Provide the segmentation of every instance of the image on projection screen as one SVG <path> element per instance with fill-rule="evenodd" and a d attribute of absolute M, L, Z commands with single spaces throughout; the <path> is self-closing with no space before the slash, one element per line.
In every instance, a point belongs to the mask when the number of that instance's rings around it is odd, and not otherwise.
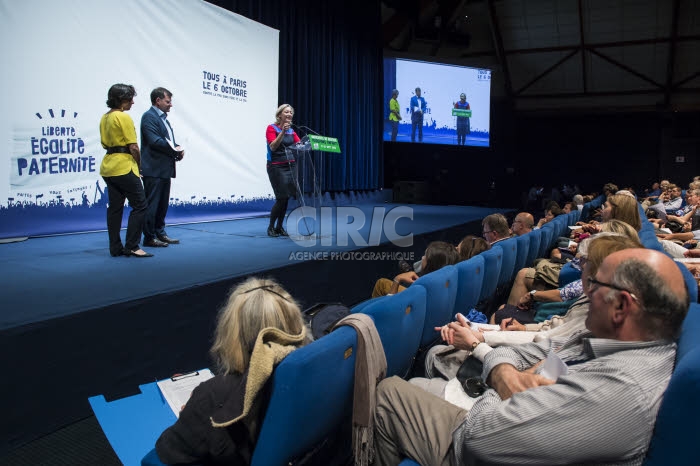
<path fill-rule="evenodd" d="M 419 61 L 384 58 L 384 123 L 383 141 L 474 146 L 488 147 L 489 143 L 491 70 Z M 393 90 L 398 90 L 398 95 L 393 110 L 390 108 Z"/>

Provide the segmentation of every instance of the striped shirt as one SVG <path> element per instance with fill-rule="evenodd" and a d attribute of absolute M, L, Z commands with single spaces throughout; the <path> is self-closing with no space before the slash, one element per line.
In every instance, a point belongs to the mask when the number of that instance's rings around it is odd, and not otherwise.
<path fill-rule="evenodd" d="M 660 404 L 673 370 L 676 344 L 669 341 L 633 342 L 594 338 L 586 329 L 570 336 L 551 339 L 551 347 L 569 367 L 569 374 L 559 377 L 556 384 L 525 390 L 505 401 L 491 388 L 476 402 L 463 423 L 452 433 L 457 464 L 472 464 L 474 460 L 497 464 L 554 464 L 571 463 L 580 464 L 633 465 L 642 464 L 647 450 Z M 550 341 L 494 349 L 486 357 L 484 363 L 484 379 L 497 364 L 508 363 L 523 371 L 546 357 L 550 347 Z"/>

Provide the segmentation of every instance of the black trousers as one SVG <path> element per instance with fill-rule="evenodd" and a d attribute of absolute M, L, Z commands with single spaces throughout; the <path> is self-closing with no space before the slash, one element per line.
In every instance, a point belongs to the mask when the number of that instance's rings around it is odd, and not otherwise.
<path fill-rule="evenodd" d="M 144 241 L 149 241 L 159 236 L 166 236 L 165 227 L 165 219 L 169 205 L 171 182 L 171 178 L 160 178 L 143 176 L 143 182 L 147 205 L 147 209 L 144 222 L 143 233 Z"/>
<path fill-rule="evenodd" d="M 391 120 L 391 129 L 392 127 L 391 136 L 391 141 L 396 141 L 399 127 L 399 123 L 400 122 Z"/>
<path fill-rule="evenodd" d="M 415 143 L 416 132 L 416 128 L 418 131 L 418 138 L 419 142 L 423 142 L 423 115 L 417 113 L 412 116 L 412 122 L 411 141 Z"/>
<path fill-rule="evenodd" d="M 132 172 L 127 173 L 129 174 L 103 178 L 107 186 L 109 201 L 107 212 L 107 224 L 110 252 L 113 256 L 120 255 L 124 249 L 131 251 L 138 249 L 147 205 L 141 179 Z M 125 199 L 129 201 L 131 209 L 128 221 L 126 235 L 126 245 L 122 246 L 120 234 Z"/>

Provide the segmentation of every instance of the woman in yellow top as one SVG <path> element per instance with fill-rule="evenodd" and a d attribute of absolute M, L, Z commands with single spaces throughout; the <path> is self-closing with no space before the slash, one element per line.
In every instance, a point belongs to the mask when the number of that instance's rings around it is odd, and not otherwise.
<path fill-rule="evenodd" d="M 101 143 L 107 152 L 101 163 L 100 172 L 107 186 L 109 203 L 107 210 L 107 226 L 109 237 L 111 256 L 153 257 L 151 253 L 144 252 L 139 246 L 147 204 L 139 172 L 140 154 L 133 119 L 124 112 L 131 109 L 136 92 L 133 86 L 124 84 L 115 84 L 108 91 L 107 105 L 110 109 L 102 118 L 100 122 Z M 126 245 L 122 246 L 120 234 L 125 199 L 128 199 L 131 209 L 126 234 Z"/>
<path fill-rule="evenodd" d="M 398 132 L 399 123 L 402 119 L 400 112 L 400 107 L 397 98 L 400 92 L 396 89 L 392 89 L 392 96 L 389 102 L 390 111 L 389 115 L 389 119 L 391 123 L 392 130 L 391 135 L 391 141 L 396 141 Z"/>

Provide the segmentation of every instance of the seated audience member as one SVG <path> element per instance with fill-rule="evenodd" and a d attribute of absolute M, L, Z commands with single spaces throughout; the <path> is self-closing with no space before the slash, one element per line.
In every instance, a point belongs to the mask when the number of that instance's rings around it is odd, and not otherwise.
<path fill-rule="evenodd" d="M 425 369 L 427 378 L 442 378 L 430 382 L 412 379 L 410 381 L 449 401 L 460 401 L 466 394 L 458 387 L 446 391 L 447 382 L 455 378 L 460 367 L 466 358 L 472 355 L 472 345 L 477 341 L 483 342 L 473 356 L 483 362 L 484 355 L 494 347 L 504 345 L 513 345 L 569 335 L 584 328 L 584 322 L 590 301 L 587 296 L 582 296 L 570 305 L 565 315 L 553 317 L 543 322 L 524 325 L 512 318 L 504 319 L 501 323 L 501 331 L 481 331 L 472 329 L 458 320 L 442 327 L 435 327 L 448 345 L 436 345 L 428 351 L 425 361 Z M 640 247 L 638 240 L 616 235 L 607 235 L 586 239 L 581 246 L 581 254 L 585 257 L 582 275 L 582 280 L 585 293 L 587 286 L 587 277 L 594 276 L 605 257 L 617 251 Z"/>
<path fill-rule="evenodd" d="M 456 248 L 459 255 L 459 262 L 467 260 L 474 256 L 479 254 L 484 251 L 490 249 L 489 243 L 485 240 L 472 235 L 468 235 L 462 239 Z"/>
<path fill-rule="evenodd" d="M 555 202 L 551 202 L 545 210 L 544 215 L 538 222 L 535 228 L 538 229 L 555 218 L 557 216 L 562 214 L 560 206 Z"/>
<path fill-rule="evenodd" d="M 521 212 L 515 216 L 511 226 L 511 230 L 513 235 L 520 236 L 529 233 L 533 230 L 534 224 L 534 218 L 531 213 L 525 212 Z"/>
<path fill-rule="evenodd" d="M 661 193 L 660 186 L 659 182 L 654 182 L 652 185 L 651 189 L 647 189 L 646 192 L 646 196 L 649 197 L 658 197 Z"/>
<path fill-rule="evenodd" d="M 658 207 L 664 204 L 658 204 L 650 208 L 645 211 L 650 222 L 654 223 L 656 228 L 665 227 L 674 232 L 689 231 L 693 229 L 691 225 L 685 225 L 690 223 L 697 210 L 697 204 L 700 200 L 697 197 L 696 193 L 700 192 L 697 187 L 686 191 L 685 206 L 678 210 L 672 214 L 667 214 L 665 219 L 660 217 Z M 665 208 L 663 212 L 665 213 Z"/>
<path fill-rule="evenodd" d="M 683 203 L 683 199 L 681 195 L 682 191 L 680 187 L 674 184 L 670 184 L 664 196 L 663 204 L 667 214 L 674 214 L 681 208 Z"/>
<path fill-rule="evenodd" d="M 565 214 L 567 214 L 576 209 L 576 206 L 574 202 L 566 202 L 563 207 L 562 209 L 562 213 Z"/>
<path fill-rule="evenodd" d="M 611 219 L 600 224 L 600 233 L 614 233 L 625 236 L 632 239 L 638 243 L 639 247 L 643 247 L 639 239 L 638 232 L 629 224 L 617 219 Z M 572 234 L 573 240 L 577 244 L 571 245 L 569 244 L 573 241 L 566 238 L 560 238 L 560 240 L 567 240 L 566 246 L 571 253 L 575 255 L 578 249 L 578 243 L 590 237 L 588 234 L 576 236 Z M 562 256 L 557 254 L 558 250 L 554 249 L 551 254 L 551 258 L 557 258 Z M 577 260 L 574 257 L 573 264 L 575 268 L 579 269 Z"/>
<path fill-rule="evenodd" d="M 619 189 L 618 186 L 613 183 L 607 183 L 603 186 L 602 191 L 603 194 L 606 198 L 612 195 L 616 194 Z"/>
<path fill-rule="evenodd" d="M 681 217 L 668 216 L 669 219 L 674 218 L 680 223 L 684 224 L 684 231 L 668 234 L 662 234 L 656 233 L 665 251 L 676 258 L 688 257 L 686 247 L 694 250 L 700 238 L 700 212 L 697 208 L 700 204 L 700 190 L 687 191 L 688 203 L 691 209 L 689 212 Z M 684 242 L 684 247 L 674 243 L 672 241 Z"/>
<path fill-rule="evenodd" d="M 448 265 L 453 265 L 460 261 L 459 255 L 455 246 L 446 242 L 438 241 L 434 241 L 429 244 L 421 261 L 421 274 L 424 275 Z M 410 285 L 419 278 L 418 274 L 414 271 L 408 271 L 395 276 L 393 280 L 381 278 L 376 282 L 371 295 L 372 298 L 393 294 L 403 291 L 407 287 L 400 285 L 403 283 Z"/>
<path fill-rule="evenodd" d="M 220 311 L 211 352 L 217 363 L 218 375 L 196 387 L 175 424 L 164 431 L 156 443 L 156 453 L 164 464 L 249 464 L 266 407 L 268 395 L 265 382 L 271 375 L 275 365 L 289 353 L 309 340 L 308 333 L 299 307 L 290 294 L 272 280 L 251 278 L 234 288 L 224 308 Z"/>
<path fill-rule="evenodd" d="M 535 316 L 535 310 L 534 306 L 538 303 L 546 303 L 563 302 L 578 298 L 584 292 L 581 279 L 572 281 L 563 287 L 549 290 L 540 290 L 534 289 L 522 295 L 516 304 L 507 304 L 503 306 L 491 316 L 490 324 L 500 324 L 504 318 L 520 319 L 524 323 L 532 323 Z M 622 236 L 629 239 L 633 243 L 633 247 L 642 248 L 637 231 L 625 222 L 613 219 L 601 224 L 601 232 L 592 237 L 596 238 L 604 235 L 611 235 Z M 572 264 L 577 270 L 581 270 L 579 259 L 574 259 Z M 577 248 L 572 251 L 576 253 Z"/>
<path fill-rule="evenodd" d="M 641 221 L 638 204 L 634 197 L 626 194 L 616 194 L 608 197 L 605 203 L 601 214 L 603 222 L 613 219 L 620 220 L 627 223 L 633 227 L 638 231 L 641 229 Z M 596 222 L 582 224 L 583 231 L 590 233 L 596 233 L 601 231 L 600 224 Z"/>
<path fill-rule="evenodd" d="M 582 195 L 581 194 L 577 194 L 573 196 L 573 201 L 577 209 L 580 211 L 582 210 L 585 203 L 584 204 L 584 199 Z"/>
<path fill-rule="evenodd" d="M 637 233 L 641 228 L 641 221 L 636 201 L 628 196 L 620 195 L 612 195 L 607 200 L 603 212 L 604 223 L 595 223 L 595 228 L 591 228 L 591 232 L 597 233 L 605 231 L 616 232 L 630 236 L 632 228 Z M 545 277 L 534 267 L 521 269 L 516 275 L 507 303 L 517 306 L 523 296 L 533 290 L 544 290 L 558 288 L 558 276 L 557 285 L 553 285 L 553 277 Z M 617 222 L 626 223 L 631 229 L 621 225 Z M 633 236 L 639 241 L 638 235 Z M 550 269 L 545 272 L 552 273 Z M 611 223 L 612 219 L 617 221 Z M 580 236 L 578 238 L 585 239 Z"/>
<path fill-rule="evenodd" d="M 681 272 L 673 261 L 661 252 L 645 249 L 630 249 L 613 253 L 605 259 L 595 275 L 588 277 L 589 310 L 585 322 L 586 330 L 548 341 L 493 349 L 485 356 L 482 376 L 490 388 L 479 397 L 470 410 L 461 409 L 397 377 L 386 379 L 378 385 L 375 415 L 376 465 L 396 465 L 406 456 L 423 465 L 495 464 L 641 464 L 646 455 L 659 407 L 673 370 L 677 337 L 689 305 L 689 298 Z M 543 361 L 552 350 L 567 366 L 568 372 L 552 381 L 541 374 Z"/>
<path fill-rule="evenodd" d="M 509 238 L 511 233 L 508 224 L 507 219 L 501 214 L 496 213 L 486 216 L 482 221 L 482 236 L 491 246 L 498 242 Z"/>

